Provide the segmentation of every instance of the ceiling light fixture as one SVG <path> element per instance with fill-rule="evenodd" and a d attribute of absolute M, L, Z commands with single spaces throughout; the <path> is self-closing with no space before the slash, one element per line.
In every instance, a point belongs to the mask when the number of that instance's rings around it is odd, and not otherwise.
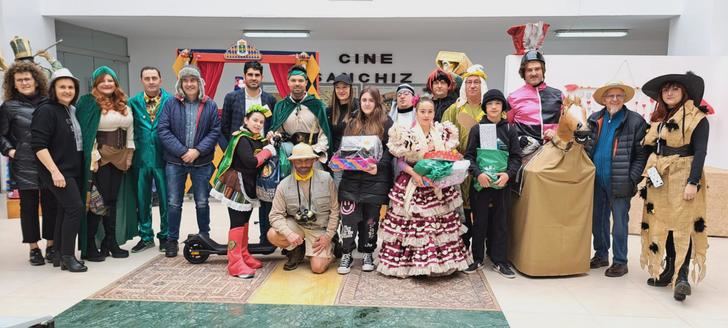
<path fill-rule="evenodd" d="M 243 33 L 244 36 L 252 38 L 308 38 L 310 35 L 310 31 L 304 30 L 244 30 Z"/>
<path fill-rule="evenodd" d="M 628 35 L 628 30 L 624 29 L 561 29 L 555 31 L 556 36 L 562 38 L 599 38 L 612 37 L 610 38 L 624 37 Z"/>

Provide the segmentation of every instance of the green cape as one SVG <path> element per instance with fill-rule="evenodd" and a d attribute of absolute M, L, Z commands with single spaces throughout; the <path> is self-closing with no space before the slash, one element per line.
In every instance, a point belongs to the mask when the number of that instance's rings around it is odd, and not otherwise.
<path fill-rule="evenodd" d="M 90 156 L 100 121 L 101 111 L 91 93 L 80 97 L 76 106 L 76 116 L 81 127 L 83 143 L 83 173 L 80 187 L 82 200 L 85 202 L 91 176 L 90 164 L 91 162 Z M 138 235 L 136 196 L 135 195 L 135 181 L 132 174 L 124 174 L 117 199 L 116 213 L 117 217 L 116 222 L 116 240 L 120 245 Z M 86 237 L 86 211 L 84 211 L 81 220 L 81 228 L 79 232 L 79 248 L 85 256 L 87 239 Z M 99 229 L 100 231 L 98 237 L 103 235 L 103 229 Z"/>
<path fill-rule="evenodd" d="M 221 176 L 228 170 L 232 163 L 235 155 L 235 151 L 238 143 L 241 137 L 246 137 L 255 140 L 261 140 L 264 138 L 262 136 L 254 137 L 250 131 L 246 130 L 239 130 L 234 132 L 232 137 L 218 166 L 217 172 L 215 177 L 215 181 L 218 181 L 219 177 Z"/>
<path fill-rule="evenodd" d="M 299 104 L 306 106 L 317 117 L 320 128 L 322 129 L 328 140 L 329 146 L 328 153 L 332 152 L 331 146 L 332 140 L 324 103 L 319 99 L 312 95 L 308 95 L 299 103 L 294 103 L 290 96 L 289 96 L 276 103 L 273 113 L 272 123 L 270 127 L 271 131 L 275 131 L 282 127 L 283 123 L 287 120 L 291 113 L 296 109 Z"/>

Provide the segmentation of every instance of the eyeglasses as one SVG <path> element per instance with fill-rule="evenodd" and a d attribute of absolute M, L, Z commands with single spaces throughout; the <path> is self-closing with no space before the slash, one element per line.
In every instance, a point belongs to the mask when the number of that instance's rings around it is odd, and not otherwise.
<path fill-rule="evenodd" d="M 18 78 L 20 79 L 15 79 L 15 83 L 18 84 L 30 83 L 34 81 L 34 79 L 32 78 Z"/>
<path fill-rule="evenodd" d="M 611 95 L 604 95 L 604 98 L 607 99 L 624 99 L 625 97 L 625 95 L 621 94 L 615 94 Z"/>

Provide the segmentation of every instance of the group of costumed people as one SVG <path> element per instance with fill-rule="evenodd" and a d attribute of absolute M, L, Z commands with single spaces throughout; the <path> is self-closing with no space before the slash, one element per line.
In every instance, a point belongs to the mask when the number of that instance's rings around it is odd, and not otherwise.
<path fill-rule="evenodd" d="M 38 193 L 57 207 L 54 224 L 44 224 L 43 237 L 48 240 L 46 258 L 74 273 L 88 270 L 83 261 L 76 260 L 73 250 L 78 232 L 82 258 L 90 262 L 129 256 L 119 245 L 139 234 L 141 238 L 133 253 L 155 246 L 151 220 L 151 193 L 154 188 L 160 195 L 162 226 L 156 237 L 167 256 L 177 256 L 183 177 L 192 176 L 200 234 L 209 235 L 208 193 L 227 206 L 231 225 L 228 234 L 228 273 L 233 276 L 250 279 L 264 263 L 252 256 L 248 239 L 252 210 L 260 208 L 262 254 L 281 247 L 288 259 L 283 269 L 294 270 L 308 256 L 313 273 L 323 273 L 340 254 L 339 274 L 348 274 L 354 264 L 353 251 L 362 252 L 362 270 L 398 277 L 478 272 L 488 255 L 496 272 L 513 279 L 509 248 L 516 238 L 508 226 L 512 197 L 509 187 L 515 183 L 522 165 L 555 138 L 565 96 L 544 82 L 546 62 L 539 50 L 524 51 L 519 71 L 526 84 L 507 95 L 487 88 L 484 69 L 464 58 L 437 58 L 438 67 L 428 77 L 426 90 L 430 95 L 419 97 L 413 87 L 405 83 L 396 89 L 396 99 L 388 112 L 377 89 L 369 86 L 354 96 L 350 76 L 336 76 L 331 103 L 327 107 L 312 90 L 309 73 L 301 65 L 290 68 L 287 81 L 291 93 L 278 102 L 259 88 L 263 70 L 259 62 L 245 64 L 246 88 L 226 95 L 221 123 L 213 101 L 204 95 L 204 83 L 197 69 L 189 65 L 180 70 L 174 97 L 162 90 L 159 69 L 145 66 L 140 75 L 145 91 L 128 100 L 113 69 L 102 65 L 93 72 L 91 93 L 78 97 L 78 80 L 55 60 L 49 91 L 43 72 L 25 56 L 5 70 L 5 99 L 1 112 L 2 152 L 21 168 L 12 173 L 22 181 L 23 201 L 37 208 L 23 215 L 24 242 L 31 244 L 30 263 L 36 265 L 45 263 L 38 242 Z M 691 291 L 687 273 L 692 262 L 694 282 L 704 278 L 707 244 L 704 164 L 709 132 L 705 109 L 700 105 L 704 89 L 703 80 L 693 73 L 663 75 L 646 83 L 641 90 L 658 103 L 643 141 L 639 144 L 650 156 L 634 170 L 642 173 L 631 181 L 634 188 L 644 176 L 647 182 L 640 194 L 646 200 L 642 223 L 642 265 L 650 273 L 649 286 L 674 286 L 675 299 L 684 300 Z M 371 136 L 380 146 L 375 160 L 354 169 L 339 166 L 354 139 Z M 211 191 L 207 182 L 213 173 L 212 152 L 217 142 L 224 148 Z M 484 125 L 495 131 L 492 149 L 482 145 Z M 610 132 L 613 139 L 620 128 L 602 130 L 599 124 L 595 140 Z M 12 116 L 32 117 L 31 123 L 18 126 Z M 603 258 L 596 256 L 590 265 L 602 266 Z M 36 89 L 26 87 L 31 80 Z"/>

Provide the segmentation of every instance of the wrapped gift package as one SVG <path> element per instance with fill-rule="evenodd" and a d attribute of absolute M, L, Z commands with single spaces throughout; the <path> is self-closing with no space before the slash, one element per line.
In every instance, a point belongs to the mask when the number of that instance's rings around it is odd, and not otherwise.
<path fill-rule="evenodd" d="M 439 188 L 443 188 L 451 186 L 460 184 L 464 181 L 468 174 L 468 170 L 470 163 L 468 160 L 459 160 L 452 163 L 452 170 L 450 174 L 437 180 L 432 180 L 428 178 L 423 179 L 425 186 L 431 186 Z"/>
<path fill-rule="evenodd" d="M 382 156 L 383 152 L 383 147 L 380 139 L 376 136 L 343 136 L 340 149 L 333 154 L 328 166 L 334 170 L 363 170 L 378 163 Z"/>

